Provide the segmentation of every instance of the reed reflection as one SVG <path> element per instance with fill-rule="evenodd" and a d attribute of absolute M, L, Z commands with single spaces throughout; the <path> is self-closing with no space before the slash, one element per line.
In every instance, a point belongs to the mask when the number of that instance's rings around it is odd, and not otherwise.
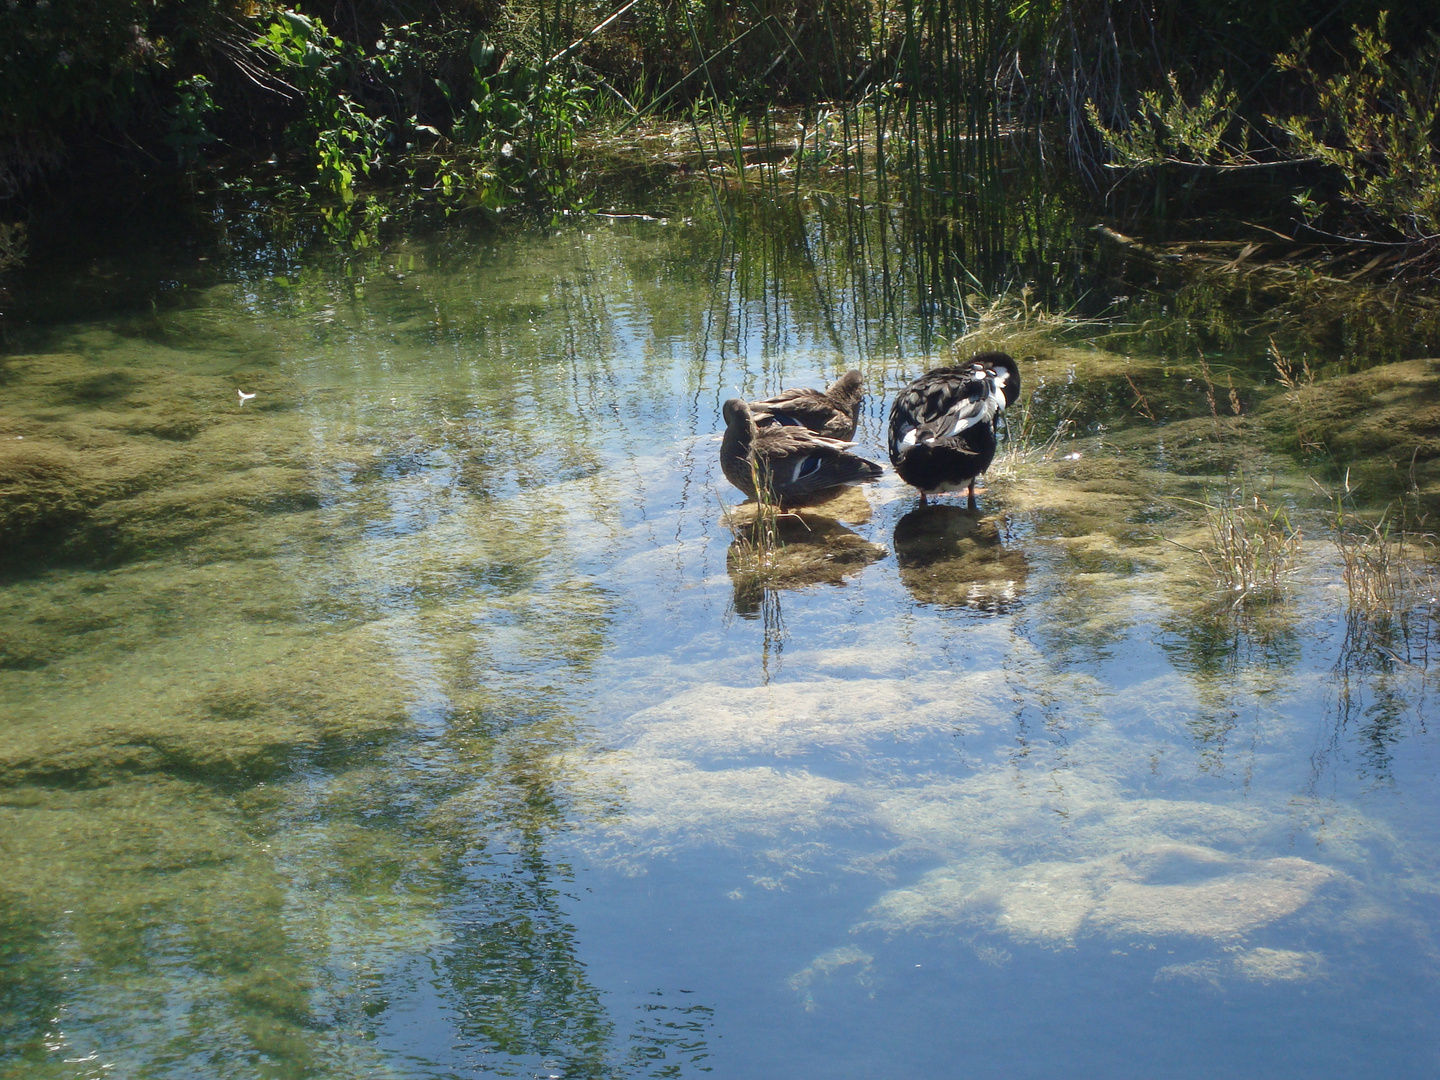
<path fill-rule="evenodd" d="M 1371 783 L 1393 783 L 1393 766 L 1398 747 L 1407 738 L 1424 731 L 1423 711 L 1432 678 L 1430 663 L 1436 624 L 1427 612 L 1406 611 L 1369 616 L 1353 610 L 1346 615 L 1345 634 L 1327 682 L 1325 749 L 1316 755 L 1316 780 L 1333 751 L 1353 743 L 1348 752 L 1361 776 Z"/>
<path fill-rule="evenodd" d="M 902 582 L 918 603 L 950 607 L 963 607 L 994 614 L 1006 613 L 1021 599 L 1029 572 L 1029 562 L 1021 552 L 1004 548 L 997 520 L 955 505 L 933 504 L 912 509 L 897 522 L 893 538 Z"/>
<path fill-rule="evenodd" d="M 1197 767 L 1203 773 L 1218 776 L 1246 771 L 1250 764 L 1265 696 L 1287 690 L 1303 657 L 1297 612 L 1292 606 L 1278 603 L 1238 609 L 1224 596 L 1209 594 L 1160 623 L 1163 635 L 1156 640 L 1174 668 L 1188 677 L 1196 699 L 1196 710 L 1187 722 Z"/>

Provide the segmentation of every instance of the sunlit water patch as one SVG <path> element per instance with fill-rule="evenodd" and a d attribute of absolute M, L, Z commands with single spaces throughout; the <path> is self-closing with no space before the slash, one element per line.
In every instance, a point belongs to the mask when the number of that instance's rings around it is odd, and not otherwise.
<path fill-rule="evenodd" d="M 1433 1075 L 1438 865 L 1429 616 L 1395 627 L 1348 617 L 1319 496 L 1290 451 L 1307 402 L 1237 365 L 1231 413 L 1182 357 L 1129 356 L 1017 337 L 1030 408 L 973 515 L 954 502 L 923 508 L 895 477 L 781 523 L 786 547 L 764 575 L 745 569 L 724 520 L 745 515 L 717 468 L 720 403 L 862 368 L 870 390 L 857 441 L 879 460 L 889 396 L 926 365 L 901 319 L 880 329 L 825 262 L 741 282 L 710 231 L 675 220 L 398 247 L 360 276 L 309 266 L 278 279 L 237 266 L 233 280 L 99 323 L 78 314 L 24 329 L 3 365 L 0 454 L 8 578 L 0 593 L 3 1041 L 7 1077 L 425 1076 L 1376 1075 Z M 1218 593 L 1203 560 L 1204 502 L 1240 476 L 1305 527 L 1280 599 L 1238 604 Z M 1434 368 L 1415 361 L 1366 374 L 1400 419 Z"/>

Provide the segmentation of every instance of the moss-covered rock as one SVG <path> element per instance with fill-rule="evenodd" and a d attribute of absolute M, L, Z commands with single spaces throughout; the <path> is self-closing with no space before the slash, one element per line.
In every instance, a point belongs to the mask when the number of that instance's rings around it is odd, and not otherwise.
<path fill-rule="evenodd" d="M 275 639 L 266 661 L 249 663 L 241 670 L 206 672 L 188 652 L 176 646 L 177 666 L 189 673 L 185 683 L 134 683 L 134 695 L 116 694 L 115 679 L 127 679 L 126 673 L 94 668 L 92 692 L 70 695 L 68 712 L 18 717 L 0 748 L 0 789 L 26 783 L 99 783 L 127 774 L 158 772 L 205 778 L 208 782 L 264 778 L 332 748 L 354 749 L 394 732 L 408 721 L 404 687 L 393 677 L 388 653 L 375 630 L 359 629 L 313 636 L 295 634 Z M 41 638 L 42 662 L 57 660 L 60 647 L 45 649 Z"/>

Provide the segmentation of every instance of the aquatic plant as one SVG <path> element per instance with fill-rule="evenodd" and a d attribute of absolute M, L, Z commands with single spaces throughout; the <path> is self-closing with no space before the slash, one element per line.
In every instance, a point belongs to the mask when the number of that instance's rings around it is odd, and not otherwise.
<path fill-rule="evenodd" d="M 1041 411 L 1034 407 L 1037 391 L 1031 391 L 1006 410 L 1002 422 L 1003 442 L 986 475 L 1012 480 L 1025 475 L 1029 466 L 1055 460 L 1065 443 L 1074 437 L 1076 429 L 1074 414 L 1079 408 L 1079 403 L 1072 404 L 1065 414 L 1052 425 L 1042 426 L 1037 419 Z"/>
<path fill-rule="evenodd" d="M 1402 515 L 1398 523 L 1389 507 L 1371 522 L 1345 507 L 1354 494 L 1348 470 L 1341 487 L 1330 492 L 1316 482 L 1315 486 L 1333 503 L 1334 511 L 1331 538 L 1340 559 L 1342 578 L 1346 588 L 1348 607 L 1351 615 L 1371 620 L 1404 617 L 1418 607 L 1435 611 L 1440 602 L 1440 555 L 1435 534 L 1424 530 L 1423 518 L 1416 528 L 1407 528 Z"/>
<path fill-rule="evenodd" d="M 1402 597 L 1406 591 L 1403 579 L 1404 563 L 1401 552 L 1405 537 L 1393 535 L 1384 517 L 1361 532 L 1345 521 L 1343 512 L 1332 537 L 1342 562 L 1342 571 L 1350 609 L 1368 614 L 1393 614 L 1402 604 Z"/>
<path fill-rule="evenodd" d="M 1286 576 L 1292 572 L 1301 547 L 1302 535 L 1300 529 L 1293 525 L 1284 506 L 1269 506 L 1256 495 L 1237 491 L 1230 497 L 1216 500 L 1205 507 L 1211 542 L 1209 550 L 1201 549 L 1201 556 L 1219 582 L 1236 596 L 1236 605 L 1250 596 L 1271 600 L 1280 595 Z"/>
<path fill-rule="evenodd" d="M 1242 483 L 1229 491 L 1200 500 L 1188 499 L 1175 500 L 1203 511 L 1205 538 L 1198 546 L 1183 544 L 1167 536 L 1162 539 L 1199 557 L 1233 608 L 1239 608 L 1252 600 L 1271 601 L 1281 598 L 1301 552 L 1303 536 L 1283 506 L 1268 504 Z"/>
<path fill-rule="evenodd" d="M 1293 408 L 1296 416 L 1296 433 L 1300 448 L 1306 454 L 1325 453 L 1323 435 L 1312 427 L 1305 404 L 1313 396 L 1315 377 L 1307 359 L 1302 357 L 1298 365 L 1284 357 L 1272 336 L 1269 344 L 1268 353 L 1280 385 L 1285 388 L 1286 398 Z"/>

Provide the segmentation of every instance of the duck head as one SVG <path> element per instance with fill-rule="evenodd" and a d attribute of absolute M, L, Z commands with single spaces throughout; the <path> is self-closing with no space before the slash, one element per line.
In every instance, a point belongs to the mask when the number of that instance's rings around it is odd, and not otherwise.
<path fill-rule="evenodd" d="M 1007 408 L 1018 398 L 1020 391 L 1020 374 L 1015 360 L 1006 353 L 995 351 L 976 353 L 971 360 L 972 365 L 982 367 L 988 372 L 995 375 L 1005 374 L 1002 390 Z"/>
<path fill-rule="evenodd" d="M 727 428 L 732 427 L 739 422 L 753 427 L 753 418 L 751 410 L 747 402 L 739 397 L 726 400 L 722 406 L 722 418 Z"/>

